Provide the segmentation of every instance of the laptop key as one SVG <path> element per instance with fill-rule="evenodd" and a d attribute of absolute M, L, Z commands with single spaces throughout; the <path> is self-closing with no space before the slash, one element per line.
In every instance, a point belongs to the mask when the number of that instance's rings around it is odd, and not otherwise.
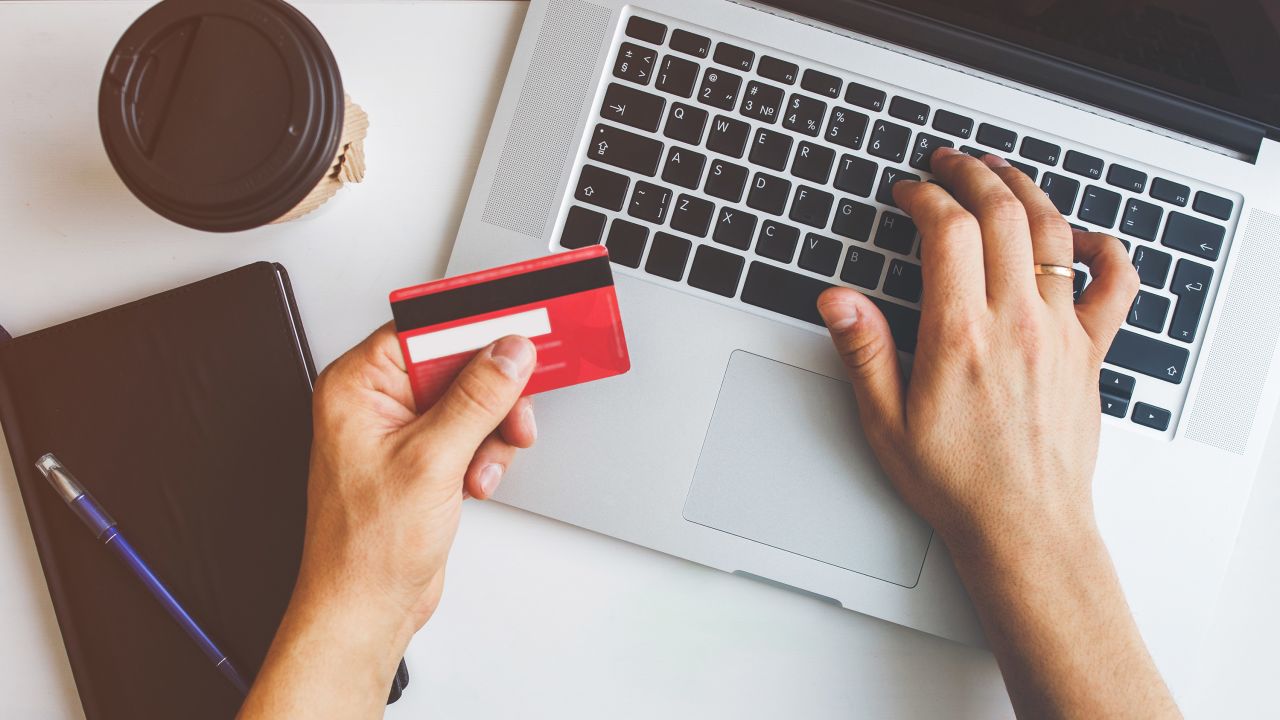
<path fill-rule="evenodd" d="M 741 293 L 741 300 L 748 304 L 805 322 L 820 326 L 825 325 L 816 308 L 817 296 L 834 285 L 818 279 L 754 260 L 749 266 Z"/>
<path fill-rule="evenodd" d="M 1187 205 L 1191 191 L 1188 186 L 1168 180 L 1164 178 L 1157 177 L 1152 180 L 1150 194 L 1153 198 L 1182 207 Z"/>
<path fill-rule="evenodd" d="M 607 218 L 604 214 L 575 205 L 569 209 L 562 232 L 560 242 L 561 246 L 568 249 L 576 249 L 591 246 L 599 243 L 603 233 Z"/>
<path fill-rule="evenodd" d="M 785 96 L 784 89 L 753 80 L 749 82 L 741 103 L 740 113 L 745 116 L 769 124 L 776 122 L 779 110 Z"/>
<path fill-rule="evenodd" d="M 812 69 L 806 69 L 803 74 L 800 87 L 810 92 L 832 98 L 839 98 L 842 87 L 842 80 L 836 76 Z"/>
<path fill-rule="evenodd" d="M 1178 347 L 1156 339 L 1127 330 L 1121 329 L 1117 334 L 1105 359 L 1107 363 L 1174 384 L 1181 384 L 1189 359 L 1190 353 L 1186 348 Z"/>
<path fill-rule="evenodd" d="M 754 63 L 754 52 L 725 42 L 721 42 L 717 44 L 713 58 L 715 62 L 742 71 L 750 71 Z"/>
<path fill-rule="evenodd" d="M 889 110 L 889 115 L 898 119 L 919 125 L 925 125 L 929 117 L 930 107 L 924 103 L 900 96 L 895 96 L 890 103 Z"/>
<path fill-rule="evenodd" d="M 1063 167 L 1069 172 L 1097 180 L 1101 179 L 1105 161 L 1099 158 L 1075 151 L 1067 151 Z"/>
<path fill-rule="evenodd" d="M 661 226 L 664 221 L 672 199 L 672 191 L 666 188 L 642 181 L 637 181 L 628 210 L 630 216 Z"/>
<path fill-rule="evenodd" d="M 790 194 L 791 186 L 790 181 L 757 171 L 754 177 L 751 187 L 748 193 L 746 204 L 751 208 L 775 215 L 783 215 Z"/>
<path fill-rule="evenodd" d="M 648 229 L 644 226 L 621 219 L 615 219 L 610 226 L 606 244 L 611 262 L 631 268 L 639 268 L 648 237 Z"/>
<path fill-rule="evenodd" d="M 632 16 L 629 20 L 625 31 L 628 36 L 654 44 L 661 45 L 665 40 L 667 29 L 666 25 L 638 16 Z"/>
<path fill-rule="evenodd" d="M 832 231 L 842 236 L 862 242 L 867 242 L 870 238 L 877 212 L 874 206 L 852 200 L 847 198 L 841 200 L 837 208 L 835 219 L 832 225 Z"/>
<path fill-rule="evenodd" d="M 1168 410 L 1142 402 L 1137 402 L 1134 406 L 1132 417 L 1134 423 L 1163 432 L 1168 430 L 1172 416 Z"/>
<path fill-rule="evenodd" d="M 997 149 L 1011 154 L 1016 149 L 1017 134 L 1013 131 L 986 123 L 982 123 L 979 127 L 976 138 L 979 144 Z"/>
<path fill-rule="evenodd" d="M 855 150 L 860 149 L 870 120 L 865 114 L 842 107 L 836 107 L 832 112 L 824 138 L 828 141 Z"/>
<path fill-rule="evenodd" d="M 1114 226 L 1120 207 L 1121 197 L 1118 193 L 1091 185 L 1086 188 L 1077 216 L 1080 220 L 1108 229 Z"/>
<path fill-rule="evenodd" d="M 616 59 L 613 72 L 614 76 L 626 80 L 642 85 L 648 85 L 657 63 L 657 54 L 656 50 L 625 42 L 620 45 L 619 53 Z"/>
<path fill-rule="evenodd" d="M 690 286 L 726 297 L 733 297 L 736 293 L 738 284 L 745 262 L 742 256 L 705 245 L 697 248 L 687 281 Z"/>
<path fill-rule="evenodd" d="M 756 133 L 748 159 L 751 163 L 780 171 L 786 169 L 790 156 L 793 139 L 791 135 L 761 128 Z"/>
<path fill-rule="evenodd" d="M 963 145 L 958 149 L 963 153 L 975 158 L 981 159 L 987 155 L 992 154 L 987 151 L 968 145 Z"/>
<path fill-rule="evenodd" d="M 749 250 L 758 220 L 755 215 L 731 207 L 723 207 L 718 215 L 713 233 L 713 240 L 718 243 L 742 250 Z"/>
<path fill-rule="evenodd" d="M 881 276 L 886 260 L 884 255 L 867 249 L 854 246 L 850 246 L 846 254 L 845 261 L 842 265 L 840 273 L 841 280 L 851 285 L 873 290 L 879 286 Z"/>
<path fill-rule="evenodd" d="M 1052 166 L 1056 165 L 1061 154 L 1061 147 L 1052 143 L 1028 136 L 1023 139 L 1019 152 L 1022 157 L 1044 164 Z"/>
<path fill-rule="evenodd" d="M 791 173 L 796 176 L 820 184 L 825 184 L 830 176 L 832 167 L 835 161 L 835 151 L 827 147 L 806 141 L 802 141 L 799 145 L 792 162 Z"/>
<path fill-rule="evenodd" d="M 750 132 L 750 127 L 747 123 L 721 115 L 717 115 L 713 122 L 706 144 L 708 150 L 736 158 L 742 157 Z"/>
<path fill-rule="evenodd" d="M 1101 391 L 1110 394 L 1127 399 L 1131 398 L 1136 386 L 1136 381 L 1134 377 L 1122 374 L 1103 367 L 1100 372 L 1099 386 Z"/>
<path fill-rule="evenodd" d="M 597 161 L 649 176 L 656 175 L 661 158 L 663 145 L 660 141 L 602 124 L 597 124 L 592 141 L 588 148 L 588 158 Z"/>
<path fill-rule="evenodd" d="M 683 278 L 685 268 L 692 245 L 690 241 L 664 232 L 657 232 L 654 236 L 651 245 L 649 256 L 645 264 L 645 271 L 651 274 L 678 282 Z"/>
<path fill-rule="evenodd" d="M 714 67 L 707 67 L 704 73 L 702 85 L 698 93 L 698 102 L 724 110 L 731 110 L 735 107 L 738 94 L 741 88 L 742 77 Z"/>
<path fill-rule="evenodd" d="M 875 245 L 903 255 L 910 254 L 914 246 L 917 233 L 917 227 L 909 217 L 886 210 L 882 215 L 876 234 Z"/>
<path fill-rule="evenodd" d="M 1103 391 L 1100 395 L 1102 412 L 1106 415 L 1119 418 L 1126 418 L 1128 411 L 1130 398 L 1123 398 L 1111 395 Z"/>
<path fill-rule="evenodd" d="M 1076 272 L 1072 280 L 1073 286 L 1073 302 L 1078 303 L 1087 285 L 1088 277 L 1086 272 L 1076 267 Z"/>
<path fill-rule="evenodd" d="M 1168 298 L 1144 291 L 1140 291 L 1132 303 L 1126 321 L 1133 326 L 1156 333 L 1163 331 L 1171 304 Z"/>
<path fill-rule="evenodd" d="M 784 126 L 788 129 L 814 137 L 819 134 L 826 111 L 827 106 L 824 102 L 798 94 L 792 94 L 784 115 Z"/>
<path fill-rule="evenodd" d="M 840 257 L 842 245 L 839 241 L 813 233 L 808 233 L 803 242 L 798 263 L 799 267 L 808 271 L 827 276 L 834 275 L 840 262 Z"/>
<path fill-rule="evenodd" d="M 706 156 L 691 150 L 672 145 L 669 149 L 666 162 L 661 177 L 663 181 L 691 189 L 697 189 L 700 183 L 702 172 L 706 162 Z"/>
<path fill-rule="evenodd" d="M 721 160 L 713 159 L 710 166 L 704 187 L 704 191 L 709 195 L 732 202 L 739 202 L 742 198 L 748 178 L 749 172 L 747 168 Z"/>
<path fill-rule="evenodd" d="M 911 152 L 909 163 L 914 168 L 928 172 L 932 172 L 931 163 L 933 153 L 940 147 L 946 147 L 953 148 L 955 144 L 951 141 L 925 132 L 920 132 L 916 136 Z"/>
<path fill-rule="evenodd" d="M 1161 241 L 1163 245 L 1212 261 L 1217 260 L 1225 239 L 1225 227 L 1178 212 L 1171 211 Z"/>
<path fill-rule="evenodd" d="M 616 211 L 621 210 L 626 201 L 626 197 L 630 182 L 629 177 L 592 165 L 584 165 L 581 171 L 574 196 L 579 201 Z"/>
<path fill-rule="evenodd" d="M 1052 172 L 1046 172 L 1040 186 L 1049 197 L 1059 212 L 1066 216 L 1070 216 L 1074 211 L 1080 188 L 1080 181 Z"/>
<path fill-rule="evenodd" d="M 707 111 L 678 102 L 673 103 L 668 113 L 664 134 L 669 138 L 692 145 L 699 145 L 709 116 Z"/>
<path fill-rule="evenodd" d="M 817 228 L 825 228 L 834 202 L 834 196 L 830 193 L 801 184 L 796 190 L 789 217 L 794 221 Z"/>
<path fill-rule="evenodd" d="M 897 207 L 893 197 L 892 187 L 903 180 L 920 181 L 920 176 L 890 167 L 886 167 L 883 171 L 876 196 L 877 201 L 886 205 Z"/>
<path fill-rule="evenodd" d="M 888 96 L 884 91 L 851 81 L 846 88 L 845 101 L 858 106 L 878 112 L 883 110 Z"/>
<path fill-rule="evenodd" d="M 1140 171 L 1118 164 L 1113 164 L 1107 174 L 1107 183 L 1114 186 L 1137 193 L 1141 193 L 1146 189 L 1147 175 Z"/>
<path fill-rule="evenodd" d="M 661 121 L 666 101 L 658 96 L 616 83 L 611 83 L 606 91 L 601 114 L 603 118 L 655 133 Z"/>
<path fill-rule="evenodd" d="M 710 52 L 711 42 L 709 38 L 680 29 L 676 29 L 672 33 L 670 44 L 670 49 L 699 58 L 706 58 Z"/>
<path fill-rule="evenodd" d="M 867 150 L 871 155 L 895 162 L 902 162 L 905 158 L 911 136 L 911 130 L 906 127 L 882 120 L 876 122 L 872 130 Z"/>
<path fill-rule="evenodd" d="M 964 139 L 968 139 L 972 132 L 974 124 L 973 119 L 944 109 L 938 109 L 935 113 L 932 125 L 933 129 Z"/>
<path fill-rule="evenodd" d="M 1196 193 L 1193 208 L 1197 212 L 1202 213 L 1223 220 L 1229 220 L 1233 211 L 1234 203 L 1229 199 L 1206 192 L 1202 191 Z"/>
<path fill-rule="evenodd" d="M 1128 201 L 1120 227 L 1122 233 L 1148 241 L 1154 241 L 1163 215 L 1163 210 L 1159 206 L 1133 198 Z"/>
<path fill-rule="evenodd" d="M 1013 167 L 1019 170 L 1034 182 L 1038 179 L 1039 173 L 1039 169 L 1032 165 L 1013 158 L 1006 158 L 1006 161 Z"/>
<path fill-rule="evenodd" d="M 658 72 L 655 84 L 655 89 L 682 97 L 687 98 L 691 97 L 696 87 L 699 67 L 696 63 L 673 55 L 667 55 L 663 59 Z"/>
<path fill-rule="evenodd" d="M 701 238 L 706 236 L 710 228 L 715 208 L 714 204 L 704 199 L 682 193 L 676 200 L 671 213 L 671 228 L 686 234 Z"/>
<path fill-rule="evenodd" d="M 1159 250 L 1139 246 L 1134 252 L 1132 262 L 1139 275 L 1141 284 L 1151 287 L 1163 288 L 1172 263 L 1172 256 Z"/>
<path fill-rule="evenodd" d="M 791 226 L 785 225 L 772 220 L 766 220 L 762 225 L 756 247 L 756 253 L 764 257 L 786 263 L 790 263 L 794 257 L 799 238 L 799 230 Z"/>
<path fill-rule="evenodd" d="M 884 282 L 883 291 L 887 295 L 914 303 L 919 301 L 923 290 L 921 267 L 918 265 L 895 259 L 890 264 Z"/>
<path fill-rule="evenodd" d="M 879 169 L 876 163 L 864 158 L 846 154 L 841 157 L 837 170 L 834 182 L 835 189 L 869 198 L 872 193 Z"/>
<path fill-rule="evenodd" d="M 757 69 L 757 73 L 765 78 L 788 85 L 794 85 L 800 69 L 796 64 L 766 55 L 761 57 Z"/>
<path fill-rule="evenodd" d="M 1211 284 L 1214 272 L 1212 268 L 1190 260 L 1179 260 L 1170 287 L 1171 292 L 1178 297 L 1178 303 L 1168 333 L 1171 338 L 1188 343 L 1195 340 L 1206 303 L 1208 291 Z"/>

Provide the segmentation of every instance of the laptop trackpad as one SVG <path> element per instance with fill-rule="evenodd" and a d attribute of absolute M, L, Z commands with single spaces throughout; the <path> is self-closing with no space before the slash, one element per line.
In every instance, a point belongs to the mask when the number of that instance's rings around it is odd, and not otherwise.
<path fill-rule="evenodd" d="M 932 530 L 899 499 L 874 458 L 860 428 L 850 384 L 739 350 L 732 354 L 683 513 L 689 521 L 909 588 L 918 582 Z"/>

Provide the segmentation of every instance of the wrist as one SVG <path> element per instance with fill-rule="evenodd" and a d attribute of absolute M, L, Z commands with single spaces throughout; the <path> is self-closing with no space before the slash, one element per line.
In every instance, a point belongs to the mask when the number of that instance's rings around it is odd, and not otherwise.
<path fill-rule="evenodd" d="M 940 532 L 957 568 L 963 575 L 1015 577 L 1026 573 L 1068 568 L 1107 559 L 1107 553 L 1091 513 L 1071 513 L 1067 512 L 1040 517 L 1003 518 L 992 522 L 966 524 L 964 528 Z"/>
<path fill-rule="evenodd" d="M 313 636 L 311 641 L 338 648 L 352 660 L 353 670 L 362 669 L 373 672 L 379 681 L 389 680 L 404 653 L 416 627 L 408 621 L 405 609 L 394 605 L 387 596 L 358 587 L 345 586 L 341 583 L 309 581 L 305 573 L 300 577 L 281 626 L 296 628 Z"/>

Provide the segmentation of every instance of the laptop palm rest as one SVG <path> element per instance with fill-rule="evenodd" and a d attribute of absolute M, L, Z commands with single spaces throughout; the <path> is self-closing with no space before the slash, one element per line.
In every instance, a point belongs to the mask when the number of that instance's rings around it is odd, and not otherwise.
<path fill-rule="evenodd" d="M 933 531 L 898 498 L 863 437 L 849 383 L 741 351 L 732 353 L 684 509 L 685 520 L 905 587 L 916 585 Z"/>

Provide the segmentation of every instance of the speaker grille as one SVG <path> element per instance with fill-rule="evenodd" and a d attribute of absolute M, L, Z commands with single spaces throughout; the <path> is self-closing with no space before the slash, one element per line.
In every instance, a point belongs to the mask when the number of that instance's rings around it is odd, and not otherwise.
<path fill-rule="evenodd" d="M 575 0 L 550 0 L 534 49 L 512 123 L 504 144 L 483 216 L 483 221 L 535 238 L 543 237 L 554 204 L 565 160 L 575 140 L 578 120 L 592 83 L 596 61 L 611 17 L 609 9 Z"/>
<path fill-rule="evenodd" d="M 1235 242 L 1233 252 L 1237 254 L 1235 273 L 1223 304 L 1215 338 L 1203 368 L 1203 378 L 1197 400 L 1187 423 L 1188 438 L 1237 454 L 1244 454 L 1249 441 L 1260 397 L 1280 334 L 1280 303 L 1275 302 L 1275 284 L 1280 272 L 1280 216 L 1253 210 L 1241 242 Z"/>

